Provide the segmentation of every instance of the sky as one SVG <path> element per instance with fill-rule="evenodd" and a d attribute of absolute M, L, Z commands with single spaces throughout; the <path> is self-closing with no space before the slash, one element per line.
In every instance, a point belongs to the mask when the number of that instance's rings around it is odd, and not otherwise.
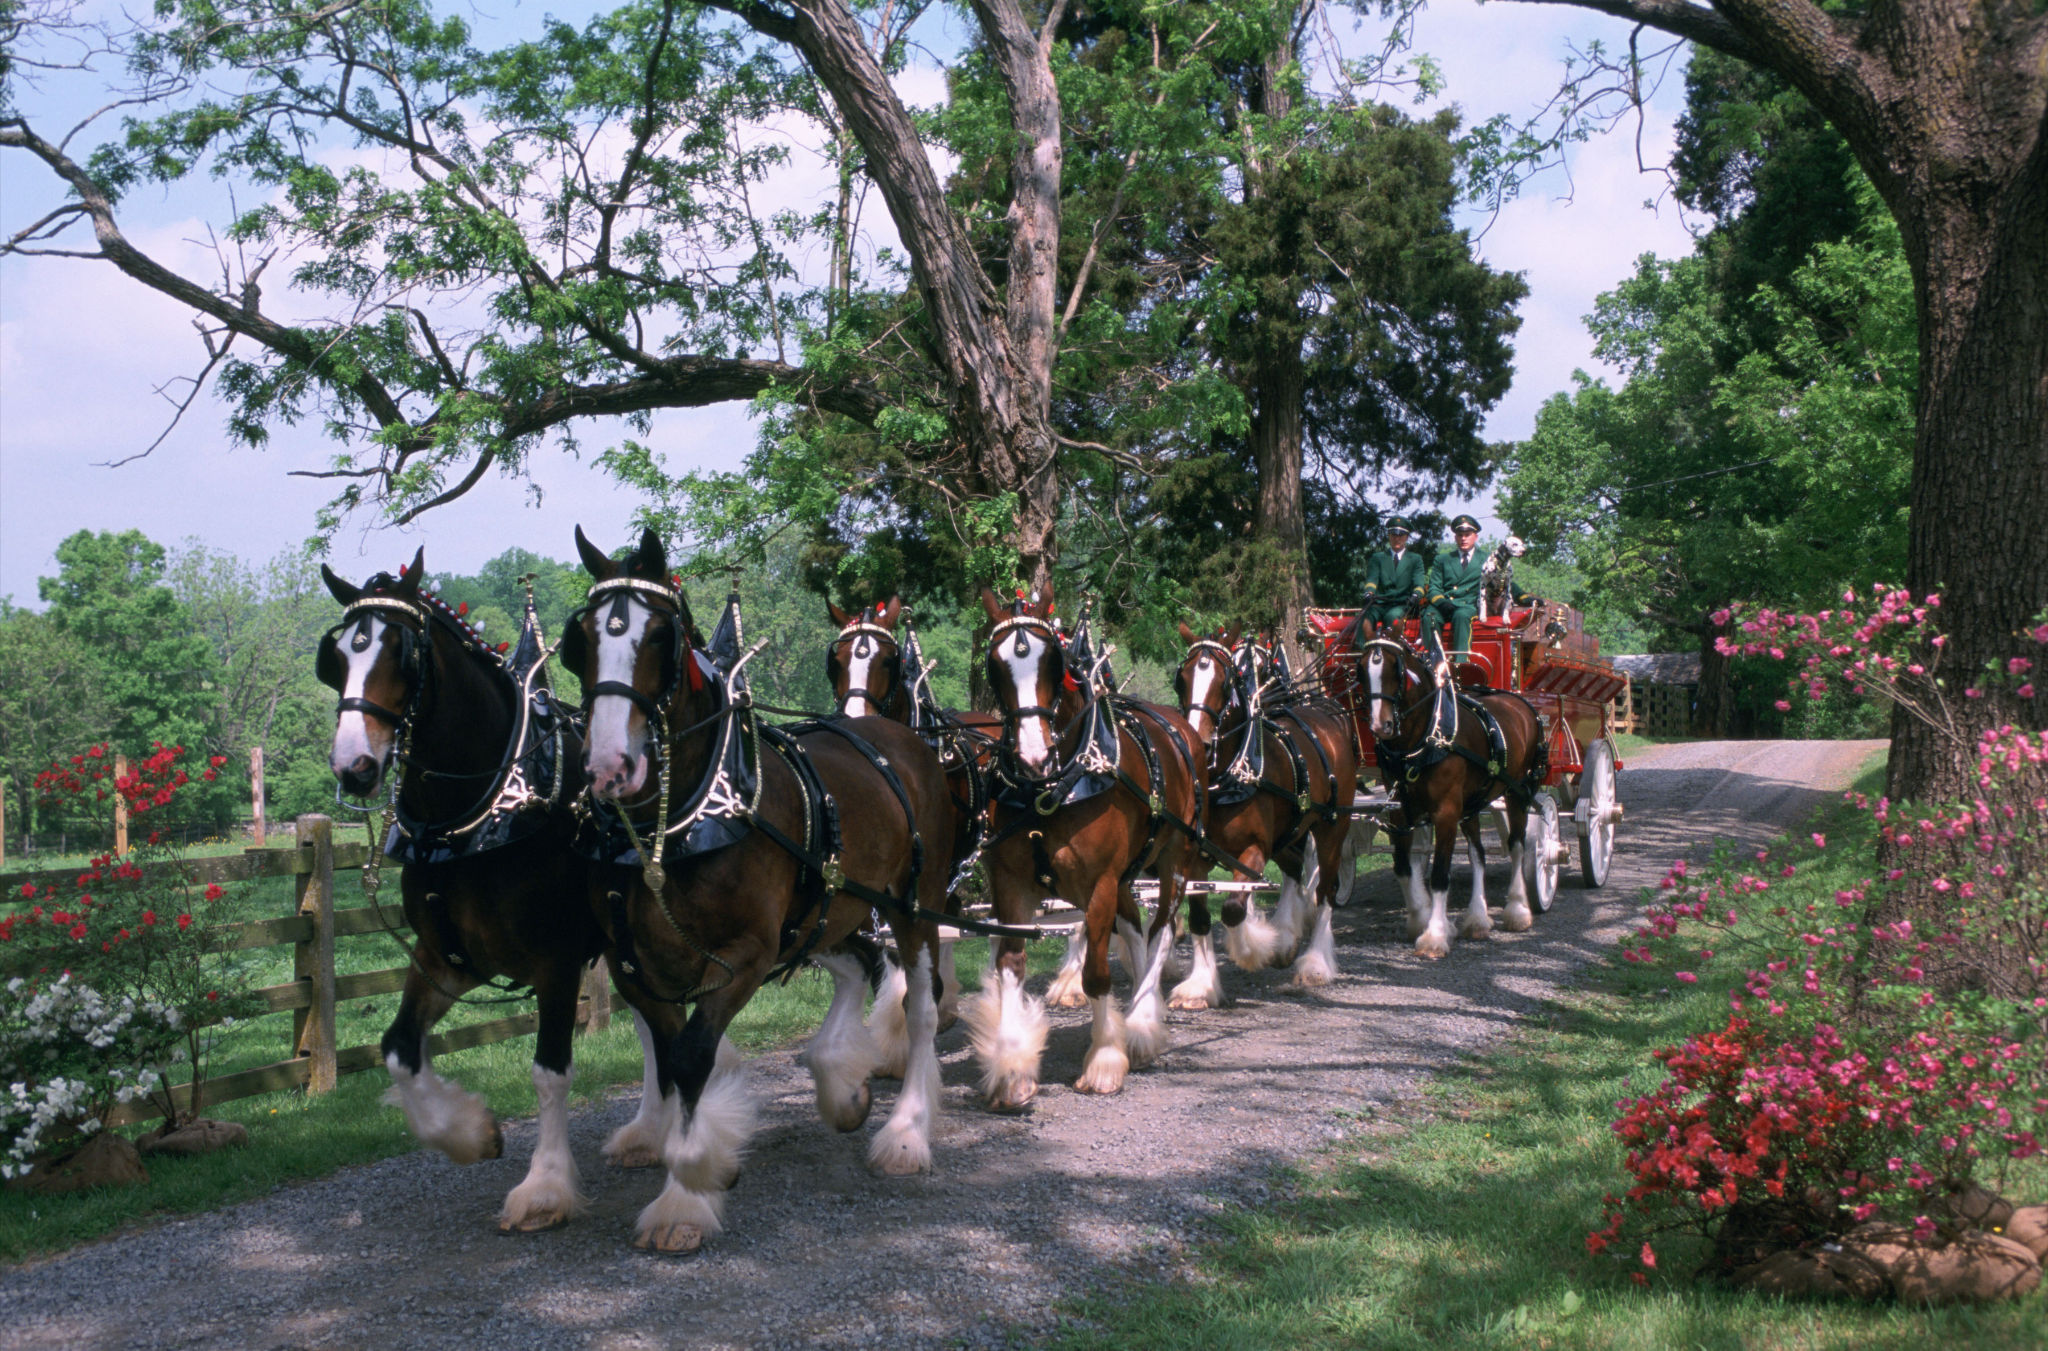
<path fill-rule="evenodd" d="M 320 468 L 337 449 L 316 426 L 279 428 L 263 450 L 234 446 L 225 433 L 225 404 L 203 396 L 151 454 L 115 468 L 107 463 L 142 452 L 163 431 L 172 409 L 156 391 L 203 361 L 190 312 L 96 261 L 8 258 L 0 261 L 0 596 L 36 606 L 36 578 L 55 573 L 54 547 L 76 529 L 138 529 L 165 545 L 192 538 L 255 562 L 304 543 L 330 486 L 286 471 Z M 1693 245 L 1676 205 L 1661 193 L 1684 89 L 1676 66 L 1642 120 L 1574 148 L 1568 173 L 1541 177 L 1491 220 L 1475 212 L 1467 219 L 1489 264 L 1525 273 L 1531 292 L 1522 305 L 1513 387 L 1485 423 L 1490 441 L 1525 438 L 1544 399 L 1569 386 L 1575 368 L 1599 372 L 1583 322 L 1596 297 L 1630 273 L 1639 254 L 1684 255 Z M 579 523 L 598 541 L 623 540 L 636 500 L 589 463 L 627 434 L 662 451 L 671 470 L 736 468 L 755 438 L 745 405 L 660 414 L 644 438 L 616 424 L 580 423 L 581 460 L 550 445 L 534 453 L 524 478 L 491 477 L 464 497 L 401 529 L 362 515 L 335 536 L 331 560 L 344 575 L 390 567 L 424 544 L 432 570 L 467 572 L 516 544 L 558 558 L 573 557 L 572 528 Z M 1625 44 L 1627 26 L 1581 10 L 1536 4 L 1434 0 L 1418 25 L 1415 48 L 1436 58 L 1446 79 L 1444 98 L 1474 123 L 1499 112 L 1527 117 L 1555 91 L 1569 43 Z M 227 215 L 226 188 L 210 182 L 165 193 L 138 193 L 122 205 L 123 226 L 136 245 L 199 278 L 208 275 L 207 223 Z M 23 151 L 0 153 L 0 228 L 11 234 L 55 203 L 48 176 Z M 93 91 L 53 83 L 18 100 L 40 132 L 69 125 Z M 573 18 L 582 0 L 498 9 L 490 22 L 509 36 L 530 30 L 544 12 Z M 944 86 L 930 62 L 906 72 L 901 88 L 912 102 L 935 102 Z M 865 214 L 870 249 L 894 242 L 878 200 Z M 823 179 L 786 186 L 795 197 L 825 190 Z M 1362 53 L 1371 28 L 1339 39 Z M 1489 514 L 1490 501 L 1446 504 Z"/>

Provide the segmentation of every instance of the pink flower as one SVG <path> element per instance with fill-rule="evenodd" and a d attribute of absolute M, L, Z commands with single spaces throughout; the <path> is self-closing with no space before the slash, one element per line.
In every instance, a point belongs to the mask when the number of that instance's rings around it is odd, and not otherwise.
<path fill-rule="evenodd" d="M 1697 977 L 1694 973 L 1682 971 L 1674 973 L 1674 978 L 1682 983 L 1691 984 L 1697 983 Z"/>
<path fill-rule="evenodd" d="M 2030 671 L 2033 663 L 2025 657 L 2012 657 L 2007 664 L 2007 670 L 2009 674 L 2024 674 Z"/>
<path fill-rule="evenodd" d="M 1781 699 L 1776 701 L 1774 706 L 1781 712 L 1789 712 L 1792 706 L 1789 701 Z"/>
<path fill-rule="evenodd" d="M 2034 697 L 2034 688 L 2030 681 L 2019 686 L 2016 691 L 2017 696 L 2023 699 L 2030 699 Z"/>
<path fill-rule="evenodd" d="M 1824 849 L 1826 846 L 1826 839 L 1824 834 L 1820 833 L 1813 833 L 1811 837 L 1813 843 L 1816 848 Z"/>

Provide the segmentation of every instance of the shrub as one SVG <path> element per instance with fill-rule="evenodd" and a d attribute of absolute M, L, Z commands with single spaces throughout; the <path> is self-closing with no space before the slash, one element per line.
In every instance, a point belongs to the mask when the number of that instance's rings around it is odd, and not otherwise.
<path fill-rule="evenodd" d="M 1650 1095 L 1620 1103 L 1615 1129 L 1632 1182 L 1587 1244 L 1653 1269 L 1658 1234 L 1688 1230 L 1710 1243 L 1709 1267 L 1727 1271 L 1777 1249 L 1826 1239 L 1874 1218 L 1908 1224 L 1931 1236 L 1947 1224 L 1939 1200 L 1976 1182 L 2001 1185 L 2012 1163 L 2039 1156 L 2048 1128 L 2048 796 L 2048 733 L 2007 726 L 1985 732 L 1971 748 L 1977 771 L 1971 800 L 1928 809 L 1846 795 L 1847 828 L 1740 859 L 1725 844 L 1698 874 L 1678 860 L 1621 957 L 1668 970 L 1681 985 L 1735 970 L 1726 1025 L 1656 1053 L 1667 1077 Z M 1939 727 L 1954 727 L 1930 617 L 1939 606 L 1882 590 L 1874 612 L 1789 616 L 1766 612 L 1744 624 L 1748 649 L 1804 659 L 1797 684 L 1808 698 L 1842 688 L 1888 701 Z M 2031 659 L 2019 656 L 1974 677 L 1971 687 L 2030 675 Z M 1818 889 L 1804 879 L 1820 863 L 1855 881 Z M 1870 875 L 1841 865 L 1858 850 Z M 2048 621 L 2028 636 L 2048 644 Z"/>

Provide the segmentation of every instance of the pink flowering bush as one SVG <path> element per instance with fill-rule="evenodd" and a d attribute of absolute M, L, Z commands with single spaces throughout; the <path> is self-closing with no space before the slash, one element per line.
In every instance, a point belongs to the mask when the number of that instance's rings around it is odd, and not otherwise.
<path fill-rule="evenodd" d="M 1846 793 L 1838 823 L 1765 850 L 1739 851 L 1724 844 L 1703 868 L 1677 860 L 1620 955 L 1626 964 L 1682 985 L 1726 989 L 1726 1024 L 1657 1053 L 1667 1077 L 1652 1093 L 1620 1103 L 1615 1128 L 1631 1183 L 1587 1240 L 1590 1251 L 1618 1253 L 1641 1278 L 1654 1268 L 1659 1236 L 1683 1230 L 1707 1241 L 1710 1269 L 1729 1271 L 1781 1248 L 1822 1240 L 1874 1219 L 1900 1223 L 1937 1238 L 1947 1223 L 1941 1200 L 1975 1183 L 1997 1188 L 2048 1139 L 2048 795 L 2048 732 L 2005 725 L 1971 742 L 1975 773 L 1970 799 L 1933 809 Z M 1939 729 L 1956 726 L 1930 618 L 1940 607 L 1883 591 L 1874 609 L 1809 616 L 1761 615 L 1741 625 L 1750 643 L 1774 644 L 1804 661 L 1800 694 L 1816 698 L 1836 682 L 1904 708 Z M 2031 679 L 2034 657 L 2022 653 L 1972 677 L 1972 688 Z M 2048 621 L 2026 637 L 2048 646 Z"/>

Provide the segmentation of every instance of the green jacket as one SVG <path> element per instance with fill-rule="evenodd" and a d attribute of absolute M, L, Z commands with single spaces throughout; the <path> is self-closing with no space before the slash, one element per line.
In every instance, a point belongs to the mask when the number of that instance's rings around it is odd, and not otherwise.
<path fill-rule="evenodd" d="M 1374 553 L 1369 561 L 1364 592 L 1368 603 L 1377 598 L 1402 601 L 1421 597 L 1425 587 L 1425 564 L 1419 552 L 1410 547 L 1397 562 L 1391 550 L 1384 550 Z"/>
<path fill-rule="evenodd" d="M 1469 563 L 1460 564 L 1455 546 L 1439 552 L 1430 571 L 1427 602 L 1433 606 L 1445 602 L 1454 605 L 1478 609 L 1484 574 L 1484 566 L 1490 550 L 1475 549 Z M 1516 606 L 1527 605 L 1534 597 L 1510 578 L 1510 600 Z"/>
<path fill-rule="evenodd" d="M 1428 601 L 1432 606 L 1447 602 L 1452 605 L 1478 608 L 1486 551 L 1475 548 L 1468 563 L 1460 564 L 1456 547 L 1447 547 L 1438 554 L 1430 570 L 1428 580 Z"/>

